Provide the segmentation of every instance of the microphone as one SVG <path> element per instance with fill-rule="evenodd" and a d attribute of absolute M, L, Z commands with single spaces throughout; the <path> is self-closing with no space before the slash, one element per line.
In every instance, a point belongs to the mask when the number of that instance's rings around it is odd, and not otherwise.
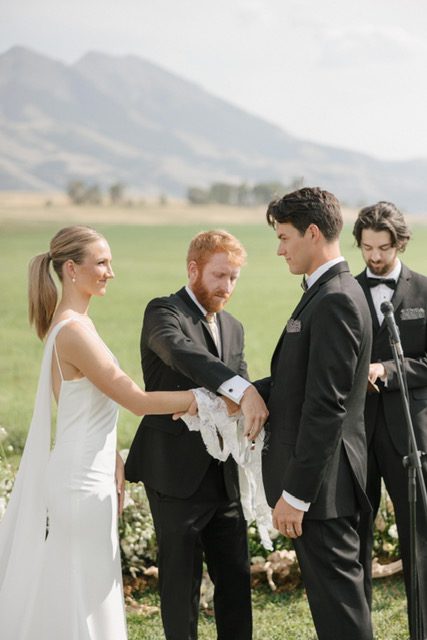
<path fill-rule="evenodd" d="M 400 336 L 399 329 L 396 323 L 394 315 L 394 309 L 392 303 L 388 301 L 383 301 L 380 308 L 385 320 L 389 334 L 391 344 L 395 345 L 397 354 L 403 358 L 403 353 L 402 346 L 400 340 Z"/>

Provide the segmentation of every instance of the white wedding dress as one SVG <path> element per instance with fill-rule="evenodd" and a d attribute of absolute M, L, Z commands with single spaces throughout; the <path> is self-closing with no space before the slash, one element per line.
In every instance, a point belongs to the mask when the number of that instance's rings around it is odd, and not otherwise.
<path fill-rule="evenodd" d="M 6 514 L 0 524 L 0 640 L 127 640 L 117 525 L 117 502 L 115 475 L 117 405 L 100 391 L 86 378 L 70 381 L 62 380 L 58 404 L 55 447 L 50 452 L 52 379 L 51 372 L 55 338 L 68 319 L 56 324 L 46 341 L 33 418 L 22 459 Z M 48 534 L 46 539 L 46 517 L 48 517 Z"/>

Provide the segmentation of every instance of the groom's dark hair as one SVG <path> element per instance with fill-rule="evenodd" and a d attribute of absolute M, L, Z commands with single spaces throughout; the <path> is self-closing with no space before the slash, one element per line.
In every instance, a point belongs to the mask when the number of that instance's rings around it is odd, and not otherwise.
<path fill-rule="evenodd" d="M 343 225 L 343 221 L 339 203 L 336 197 L 329 192 L 316 187 L 306 187 L 285 195 L 281 198 L 270 202 L 266 214 L 267 221 L 270 226 L 275 227 L 277 223 L 291 223 L 303 236 L 310 224 L 315 224 L 329 243 L 339 237 Z"/>

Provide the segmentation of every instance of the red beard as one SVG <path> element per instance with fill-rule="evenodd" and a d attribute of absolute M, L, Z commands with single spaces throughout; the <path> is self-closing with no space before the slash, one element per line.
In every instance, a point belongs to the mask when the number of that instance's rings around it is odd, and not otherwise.
<path fill-rule="evenodd" d="M 207 289 L 203 283 L 203 273 L 199 273 L 196 281 L 190 286 L 198 301 L 208 312 L 215 313 L 221 311 L 229 298 L 229 295 L 220 290 L 210 291 Z M 215 297 L 219 295 L 221 299 Z"/>

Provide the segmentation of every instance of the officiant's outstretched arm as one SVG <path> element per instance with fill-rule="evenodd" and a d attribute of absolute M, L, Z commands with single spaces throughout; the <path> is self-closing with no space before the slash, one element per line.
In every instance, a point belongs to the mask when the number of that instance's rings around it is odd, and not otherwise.
<path fill-rule="evenodd" d="M 208 455 L 199 432 L 190 432 L 183 421 L 175 422 L 168 416 L 159 417 L 147 416 L 142 421 L 127 458 L 126 475 L 129 481 L 144 481 L 151 508 L 159 547 L 159 580 L 163 626 L 167 640 L 178 638 L 196 639 L 197 635 L 198 605 L 202 571 L 203 553 L 215 586 L 215 611 L 218 636 L 235 640 L 250 640 L 252 633 L 249 563 L 248 558 L 247 529 L 240 502 L 236 464 L 230 457 L 223 464 Z M 223 309 L 235 287 L 247 254 L 237 238 L 224 231 L 200 232 L 190 243 L 187 258 L 188 284 L 172 295 L 152 300 L 145 311 L 141 339 L 141 358 L 146 390 L 179 390 L 201 386 L 230 398 L 240 405 L 246 418 L 247 437 L 255 440 L 267 417 L 265 404 L 255 389 L 247 380 L 247 369 L 244 357 L 244 335 L 241 323 Z"/>
<path fill-rule="evenodd" d="M 268 398 L 269 420 L 268 446 L 263 457 L 263 474 L 267 499 L 273 510 L 273 525 L 293 540 L 319 640 L 372 640 L 372 633 L 369 609 L 363 586 L 363 571 L 359 561 L 358 517 L 362 510 L 371 508 L 364 492 L 367 457 L 363 413 L 372 338 L 370 313 L 363 293 L 340 253 L 339 236 L 343 224 L 339 203 L 333 195 L 318 188 L 303 188 L 271 203 L 267 211 L 267 221 L 275 230 L 279 244 L 277 253 L 287 264 L 291 273 L 304 276 L 302 297 L 285 326 L 272 357 L 270 378 L 259 382 L 260 391 Z"/>

